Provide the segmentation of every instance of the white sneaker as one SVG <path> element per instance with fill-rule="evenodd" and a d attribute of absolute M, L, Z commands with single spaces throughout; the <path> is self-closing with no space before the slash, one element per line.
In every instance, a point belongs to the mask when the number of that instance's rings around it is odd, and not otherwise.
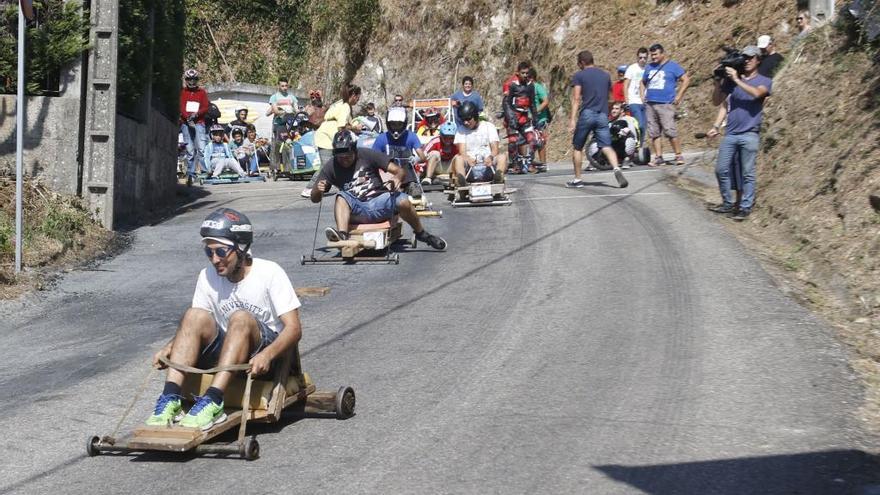
<path fill-rule="evenodd" d="M 306 198 L 310 198 L 311 194 L 311 189 L 309 188 L 304 188 L 300 195 L 302 197 Z"/>
<path fill-rule="evenodd" d="M 432 185 L 432 181 L 431 179 L 426 177 L 427 178 L 422 179 L 421 182 L 422 185 Z"/>

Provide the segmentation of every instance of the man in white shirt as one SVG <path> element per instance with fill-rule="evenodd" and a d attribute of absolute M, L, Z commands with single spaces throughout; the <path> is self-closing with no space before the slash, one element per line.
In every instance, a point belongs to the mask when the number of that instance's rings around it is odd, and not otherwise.
<path fill-rule="evenodd" d="M 213 266 L 200 272 L 191 307 L 184 314 L 174 338 L 154 355 L 153 364 L 158 368 L 164 368 L 163 358 L 174 363 L 203 369 L 248 363 L 253 374 L 260 375 L 269 371 L 273 361 L 291 351 L 301 338 L 301 327 L 298 309 L 301 305 L 286 273 L 277 263 L 250 256 L 250 248 L 253 238 L 253 227 L 248 218 L 236 210 L 221 208 L 212 213 L 203 221 L 200 231 L 205 252 Z M 181 402 L 181 389 L 185 376 L 183 372 L 170 367 L 163 391 L 156 403 L 154 413 L 147 421 L 148 425 L 164 426 L 179 420 L 179 425 L 207 430 L 226 419 L 223 402 L 223 394 L 232 377 L 232 371 L 217 372 L 204 396 L 198 398 L 184 417 Z"/>
<path fill-rule="evenodd" d="M 476 106 L 472 102 L 466 101 L 458 108 L 464 126 L 455 134 L 454 143 L 458 148 L 458 154 L 454 157 L 452 165 L 458 187 L 465 186 L 469 182 L 488 182 L 503 183 L 507 164 L 507 154 L 499 152 L 499 137 L 496 127 L 488 122 L 478 120 L 478 114 Z"/>
<path fill-rule="evenodd" d="M 637 50 L 637 62 L 630 65 L 625 72 L 624 81 L 624 92 L 627 104 L 631 114 L 638 121 L 639 127 L 642 131 L 640 137 L 640 145 L 644 143 L 646 119 L 644 103 L 641 98 L 640 85 L 643 78 L 644 70 L 647 63 L 649 54 L 647 48 L 642 47 Z"/>

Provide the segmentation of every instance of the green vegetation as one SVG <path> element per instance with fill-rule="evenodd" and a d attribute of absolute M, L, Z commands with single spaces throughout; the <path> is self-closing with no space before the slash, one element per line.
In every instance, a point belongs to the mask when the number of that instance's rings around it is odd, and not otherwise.
<path fill-rule="evenodd" d="M 124 113 L 138 117 L 142 116 L 149 103 L 144 98 L 151 82 L 153 87 L 154 101 L 160 102 L 158 109 L 170 116 L 175 116 L 180 87 L 180 79 L 183 68 L 183 50 L 173 49 L 184 45 L 184 34 L 181 28 L 184 24 L 185 9 L 184 0 L 120 0 L 119 7 L 118 65 L 117 77 L 119 110 Z"/>
<path fill-rule="evenodd" d="M 255 0 L 246 4 L 216 2 L 209 0 L 186 0 L 186 65 L 202 70 L 204 82 L 230 81 L 274 85 L 280 77 L 290 77 L 295 80 L 308 60 L 310 47 L 320 47 L 342 34 L 345 65 L 341 81 L 333 81 L 339 84 L 351 81 L 366 57 L 370 41 L 380 18 L 381 7 L 378 0 L 329 0 L 307 3 L 290 0 Z"/>
<path fill-rule="evenodd" d="M 34 5 L 36 20 L 28 23 L 26 41 L 26 91 L 33 95 L 49 93 L 58 91 L 60 70 L 66 65 L 78 59 L 88 47 L 88 14 L 82 11 L 80 3 L 60 0 L 35 0 Z M 0 23 L 3 27 L 0 33 L 0 93 L 15 93 L 17 89 L 16 75 L 17 65 L 18 2 L 8 2 L 0 8 Z"/>
<path fill-rule="evenodd" d="M 13 222 L 5 212 L 0 211 L 0 257 L 14 253 L 14 244 L 15 228 Z"/>

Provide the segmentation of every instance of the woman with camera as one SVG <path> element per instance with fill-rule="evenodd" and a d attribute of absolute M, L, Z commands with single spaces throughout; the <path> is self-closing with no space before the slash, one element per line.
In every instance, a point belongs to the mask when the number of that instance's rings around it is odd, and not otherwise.
<path fill-rule="evenodd" d="M 745 62 L 741 71 L 736 68 L 728 66 L 724 67 L 725 78 L 715 80 L 713 99 L 714 105 L 722 105 L 712 128 L 707 132 L 707 136 L 712 137 L 718 135 L 725 118 L 727 119 L 726 133 L 719 147 L 716 169 L 716 174 L 723 203 L 710 209 L 718 213 L 735 213 L 733 219 L 739 221 L 747 219 L 754 205 L 756 176 L 755 166 L 760 142 L 759 134 L 763 116 L 763 106 L 766 97 L 770 95 L 772 80 L 758 73 L 760 49 L 750 45 L 741 51 Z M 742 186 L 742 198 L 738 205 L 735 204 L 731 187 L 732 168 L 737 161 L 741 168 Z"/>

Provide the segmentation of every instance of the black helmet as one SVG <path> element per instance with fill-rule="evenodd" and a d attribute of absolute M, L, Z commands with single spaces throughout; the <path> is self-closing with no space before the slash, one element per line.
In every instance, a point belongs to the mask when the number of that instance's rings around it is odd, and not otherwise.
<path fill-rule="evenodd" d="M 473 102 L 469 101 L 464 101 L 461 105 L 459 109 L 459 115 L 463 122 L 464 121 L 472 118 L 476 119 L 478 116 L 478 111 L 476 106 Z"/>
<path fill-rule="evenodd" d="M 336 154 L 351 152 L 356 150 L 356 146 L 357 144 L 350 131 L 344 129 L 337 132 L 334 136 L 332 141 L 333 153 Z"/>
<path fill-rule="evenodd" d="M 294 117 L 294 125 L 297 129 L 302 135 L 307 129 L 310 124 L 309 117 L 307 113 L 303 112 L 298 112 Z"/>
<path fill-rule="evenodd" d="M 232 243 L 239 252 L 245 253 L 248 251 L 253 240 L 253 228 L 251 223 L 247 216 L 233 209 L 225 208 L 220 208 L 207 216 L 201 225 L 200 231 L 203 241 L 208 239 L 213 240 L 227 244 Z"/>

